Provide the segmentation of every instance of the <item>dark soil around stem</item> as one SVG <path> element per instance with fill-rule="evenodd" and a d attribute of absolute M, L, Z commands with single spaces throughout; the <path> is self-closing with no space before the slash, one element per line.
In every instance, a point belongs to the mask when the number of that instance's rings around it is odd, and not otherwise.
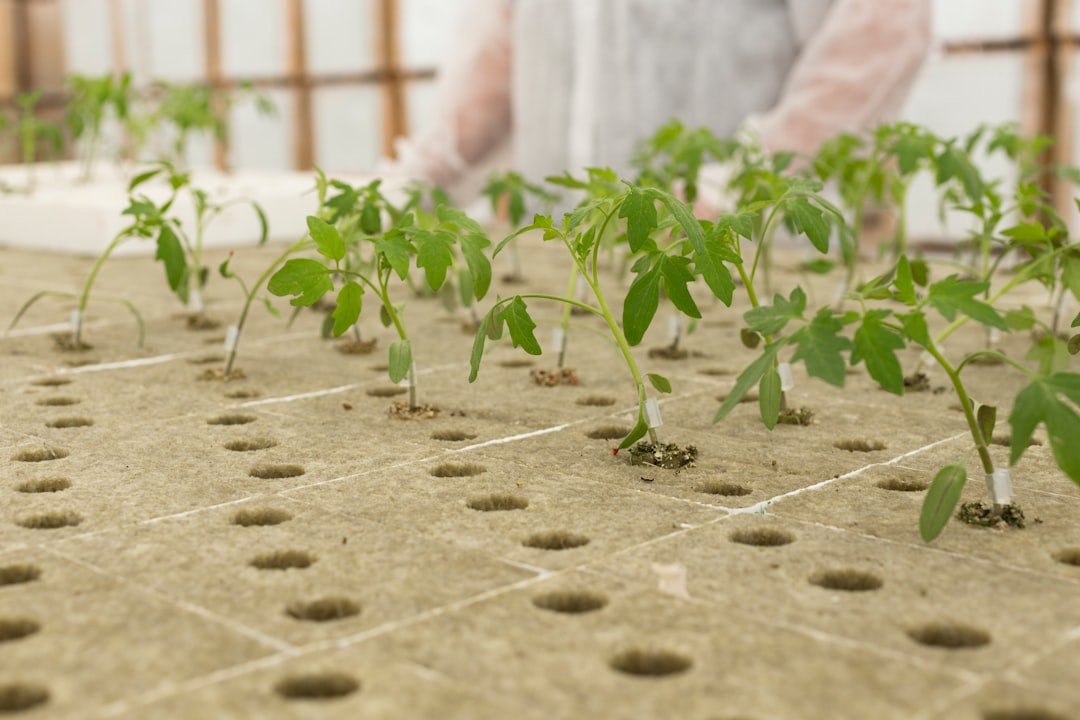
<path fill-rule="evenodd" d="M 681 360 L 685 359 L 690 356 L 690 352 L 683 348 L 678 347 L 677 341 L 666 347 L 648 349 L 648 357 L 652 359 Z"/>
<path fill-rule="evenodd" d="M 980 501 L 962 504 L 957 514 L 958 519 L 968 524 L 984 527 L 1010 527 L 1021 529 L 1026 527 L 1025 517 L 1021 508 L 1014 504 L 1002 506 L 1000 513 L 996 512 L 994 507 Z"/>
<path fill-rule="evenodd" d="M 793 408 L 781 411 L 778 418 L 778 423 L 787 425 L 808 426 L 812 424 L 814 415 L 814 410 L 807 408 Z"/>
<path fill-rule="evenodd" d="M 58 333 L 51 336 L 57 350 L 64 352 L 84 352 L 93 349 L 92 345 L 82 341 L 76 342 L 71 333 Z"/>
<path fill-rule="evenodd" d="M 225 382 L 245 379 L 246 375 L 242 369 L 237 368 L 227 373 L 219 369 L 207 369 L 197 378 L 204 381 L 225 381 Z"/>
<path fill-rule="evenodd" d="M 580 382 L 575 369 L 569 368 L 563 368 L 552 370 L 536 369 L 530 370 L 530 378 L 536 384 L 545 387 L 552 387 L 560 385 L 579 385 Z"/>
<path fill-rule="evenodd" d="M 692 466 L 698 455 L 698 451 L 695 446 L 689 445 L 684 448 L 674 444 L 662 443 L 655 444 L 643 441 L 630 448 L 630 464 L 652 466 L 672 470 L 677 470 Z"/>
<path fill-rule="evenodd" d="M 905 391 L 914 392 L 925 392 L 930 391 L 931 387 L 929 377 L 926 373 L 918 372 L 911 375 L 908 375 L 903 378 L 903 384 Z"/>
<path fill-rule="evenodd" d="M 407 402 L 396 401 L 391 404 L 388 411 L 391 418 L 406 420 L 421 419 L 433 419 L 442 411 L 438 406 L 426 404 L 419 404 L 412 409 Z"/>
<path fill-rule="evenodd" d="M 500 278 L 502 282 L 509 285 L 520 285 L 525 283 L 526 281 L 522 275 L 513 273 L 507 273 Z"/>
<path fill-rule="evenodd" d="M 353 339 L 344 341 L 336 345 L 335 349 L 339 352 L 346 355 L 366 355 L 370 354 L 375 350 L 377 343 L 377 339 L 365 340 L 357 340 Z"/>
<path fill-rule="evenodd" d="M 208 316 L 204 313 L 194 313 L 187 316 L 186 321 L 188 329 L 195 331 L 204 331 L 218 329 L 222 325 L 221 321 L 213 319 Z"/>

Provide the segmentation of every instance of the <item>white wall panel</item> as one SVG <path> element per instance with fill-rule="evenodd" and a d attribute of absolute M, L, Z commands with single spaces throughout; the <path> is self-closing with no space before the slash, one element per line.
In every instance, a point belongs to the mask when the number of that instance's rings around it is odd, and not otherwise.
<path fill-rule="evenodd" d="M 252 169 L 279 170 L 292 169 L 293 105 L 294 100 L 291 92 L 284 89 L 266 92 L 276 107 L 274 116 L 265 116 L 258 113 L 254 101 L 249 98 L 240 99 L 231 110 L 229 121 L 229 165 L 236 169 Z"/>
<path fill-rule="evenodd" d="M 369 71 L 375 67 L 375 20 L 373 0 L 306 0 L 305 29 L 308 73 L 313 74 L 328 74 Z"/>
<path fill-rule="evenodd" d="M 379 91 L 373 87 L 326 87 L 313 91 L 315 143 L 315 162 L 329 174 L 336 172 L 366 172 L 374 169 L 381 155 L 381 137 L 382 127 Z"/>
<path fill-rule="evenodd" d="M 100 75 L 112 70 L 113 64 L 112 35 L 108 10 L 108 0 L 63 0 L 61 8 L 64 46 L 68 72 L 90 75 Z"/>
<path fill-rule="evenodd" d="M 1040 20 L 1037 0 L 933 0 L 934 35 L 945 41 L 968 41 L 1014 39 L 1020 37 L 1031 37 L 1036 31 Z"/>
<path fill-rule="evenodd" d="M 435 103 L 435 81 L 415 81 L 408 84 L 406 91 L 406 100 L 410 135 L 418 135 L 427 129 L 431 122 Z"/>
<path fill-rule="evenodd" d="M 222 68 L 226 77 L 241 78 L 280 76 L 286 72 L 286 28 L 284 0 L 220 0 L 221 22 Z"/>
<path fill-rule="evenodd" d="M 403 63 L 409 69 L 437 67 L 454 42 L 463 0 L 401 0 L 401 15 Z"/>

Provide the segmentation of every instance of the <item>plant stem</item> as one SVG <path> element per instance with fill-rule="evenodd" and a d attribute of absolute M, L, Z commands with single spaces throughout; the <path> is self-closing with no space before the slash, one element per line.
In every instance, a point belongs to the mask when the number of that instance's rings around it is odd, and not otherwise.
<path fill-rule="evenodd" d="M 378 295 L 398 334 L 400 340 L 409 344 L 410 356 L 412 348 L 404 325 L 389 298 L 387 286 L 391 269 L 387 268 L 385 274 L 379 271 L 379 286 Z M 416 410 L 417 406 L 416 397 L 415 361 L 411 361 L 408 372 L 409 406 L 410 411 Z"/>
<path fill-rule="evenodd" d="M 924 346 L 925 350 L 935 359 L 948 376 L 953 385 L 965 415 L 971 435 L 975 443 L 976 449 L 985 473 L 989 475 L 994 473 L 994 465 L 981 429 L 978 424 L 972 402 L 961 380 L 959 371 L 953 367 L 939 350 L 932 343 L 928 346 Z"/>
<path fill-rule="evenodd" d="M 73 332 L 73 346 L 78 349 L 82 343 L 81 338 L 85 311 L 89 301 L 90 292 L 98 274 L 106 261 L 117 247 L 130 236 L 130 234 L 134 229 L 134 225 L 120 231 L 113 239 L 102 254 L 95 262 L 91 269 L 79 299 L 78 316 Z"/>

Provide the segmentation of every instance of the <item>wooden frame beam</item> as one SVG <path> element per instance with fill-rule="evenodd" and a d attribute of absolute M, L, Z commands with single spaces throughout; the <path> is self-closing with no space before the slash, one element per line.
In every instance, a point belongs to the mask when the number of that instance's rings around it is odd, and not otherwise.
<path fill-rule="evenodd" d="M 304 0 L 286 0 L 285 23 L 283 30 L 286 35 L 287 48 L 286 71 L 290 77 L 299 78 L 300 82 L 293 85 L 293 164 L 295 170 L 310 170 L 314 164 L 314 129 L 311 85 L 307 75 L 306 49 L 305 4 Z"/>

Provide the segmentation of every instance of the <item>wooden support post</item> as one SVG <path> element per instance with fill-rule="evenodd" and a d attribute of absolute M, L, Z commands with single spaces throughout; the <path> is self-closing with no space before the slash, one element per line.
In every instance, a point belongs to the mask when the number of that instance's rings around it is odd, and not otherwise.
<path fill-rule="evenodd" d="M 288 45 L 286 72 L 291 79 L 293 112 L 293 164 L 295 170 L 310 170 L 314 164 L 314 132 L 311 84 L 307 75 L 305 20 L 305 0 L 287 0 L 286 9 L 286 25 L 284 29 Z"/>
<path fill-rule="evenodd" d="M 401 62 L 400 17 L 398 0 L 381 0 L 377 3 L 378 15 L 376 38 L 377 62 L 376 66 L 382 77 L 382 152 L 388 157 L 394 158 L 394 139 L 408 133 L 408 122 L 405 98 L 406 81 Z"/>
<path fill-rule="evenodd" d="M 206 76 L 208 85 L 213 88 L 219 88 L 223 85 L 221 49 L 220 5 L 218 0 L 203 0 Z M 227 169 L 227 146 L 225 141 L 217 140 L 214 147 L 214 166 L 222 170 Z"/>

